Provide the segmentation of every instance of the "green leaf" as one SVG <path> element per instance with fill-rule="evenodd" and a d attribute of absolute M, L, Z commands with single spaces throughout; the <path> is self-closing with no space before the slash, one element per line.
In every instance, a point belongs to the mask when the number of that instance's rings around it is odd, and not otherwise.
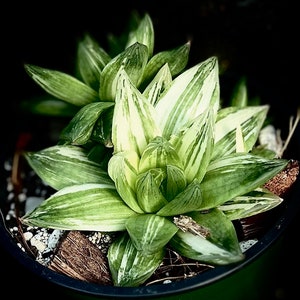
<path fill-rule="evenodd" d="M 80 109 L 76 115 L 72 119 L 66 127 L 61 131 L 60 139 L 64 140 L 74 145 L 82 145 L 86 144 L 89 140 L 92 134 L 92 132 L 96 122 L 102 113 L 107 109 L 113 106 L 115 102 L 97 102 L 86 105 Z"/>
<path fill-rule="evenodd" d="M 240 126 L 242 133 L 244 141 L 245 152 L 249 152 L 254 146 L 257 141 L 259 134 L 266 117 L 269 108 L 268 104 L 263 106 L 251 106 L 240 108 L 234 107 L 230 107 L 222 109 L 218 112 L 218 118 L 215 125 L 215 144 L 213 153 L 212 160 L 217 159 L 220 157 L 236 152 L 236 132 L 238 127 Z"/>
<path fill-rule="evenodd" d="M 168 64 L 166 64 L 162 66 L 162 67 L 157 73 L 154 78 L 144 90 L 143 92 L 143 96 L 145 96 L 152 105 L 155 106 L 157 102 L 163 93 L 164 92 L 168 89 L 172 82 L 172 77 Z"/>
<path fill-rule="evenodd" d="M 184 173 L 182 169 L 175 166 L 170 165 L 166 165 L 166 173 L 167 175 L 160 188 L 162 191 L 165 197 L 168 201 L 170 201 L 178 194 L 184 190 L 187 184 L 186 178 Z"/>
<path fill-rule="evenodd" d="M 127 231 L 128 232 L 135 247 L 138 251 L 142 251 L 146 254 L 151 254 L 156 253 L 158 249 L 165 247 L 166 245 L 178 230 L 177 226 L 166 218 L 151 214 L 144 214 L 129 218 L 125 223 Z"/>
<path fill-rule="evenodd" d="M 93 128 L 92 134 L 91 137 L 92 140 L 98 143 L 103 143 L 105 146 L 109 148 L 113 148 L 112 139 L 111 140 L 112 126 L 112 122 L 114 110 L 114 106 L 109 108 L 102 112 L 100 117 L 97 120 Z"/>
<path fill-rule="evenodd" d="M 234 88 L 233 92 L 231 96 L 230 103 L 231 106 L 236 106 L 240 108 L 248 105 L 248 94 L 246 82 L 246 78 L 244 77 L 242 77 L 238 82 Z"/>
<path fill-rule="evenodd" d="M 78 106 L 68 103 L 64 101 L 48 95 L 44 96 L 22 101 L 20 106 L 23 111 L 41 115 L 49 116 L 54 117 L 58 116 L 59 117 L 73 117 L 79 110 Z"/>
<path fill-rule="evenodd" d="M 157 212 L 157 215 L 162 216 L 173 216 L 187 213 L 192 211 L 197 210 L 201 207 L 202 197 L 200 185 L 198 181 L 196 180 L 195 180 L 191 183 L 180 193 L 172 200 L 168 203 L 161 209 Z"/>
<path fill-rule="evenodd" d="M 139 174 L 137 177 L 136 186 L 136 190 L 137 200 L 140 206 L 144 212 L 149 213 L 154 213 L 157 211 L 167 203 L 168 203 L 163 194 L 160 188 L 161 184 L 165 180 L 166 174 L 160 167 L 155 169 L 151 169 L 144 173 Z"/>
<path fill-rule="evenodd" d="M 209 108 L 198 116 L 192 123 L 192 124 L 182 131 L 179 136 L 176 140 L 176 144 L 175 148 L 178 155 L 181 159 L 183 163 L 183 167 L 186 178 L 188 182 L 192 182 L 196 177 L 200 182 L 204 176 L 212 154 L 214 143 L 214 123 L 215 117 L 213 111 Z"/>
<path fill-rule="evenodd" d="M 173 133 L 177 135 L 182 128 L 193 120 L 209 107 L 211 107 L 215 113 L 219 107 L 219 88 L 218 65 L 216 57 L 212 57 L 198 64 L 184 72 L 174 79 L 172 84 L 168 90 L 162 96 L 155 107 L 157 121 L 160 129 L 161 129 L 165 138 L 169 139 Z"/>
<path fill-rule="evenodd" d="M 35 226 L 47 228 L 55 228 L 65 230 L 75 230 L 102 231 L 111 232 L 125 230 L 125 220 L 136 215 L 122 200 L 119 196 L 113 184 L 83 184 L 81 185 L 75 185 L 64 188 L 57 192 L 47 199 L 43 201 L 41 205 L 28 214 L 22 217 L 22 222 L 30 226 Z"/>
<path fill-rule="evenodd" d="M 241 196 L 236 197 L 231 200 L 227 201 L 219 207 L 226 215 L 226 216 L 232 220 L 244 218 L 252 216 L 272 209 L 279 205 L 283 200 L 282 198 L 272 193 L 264 188 L 258 188 L 253 191 Z"/>
<path fill-rule="evenodd" d="M 211 162 L 201 184 L 201 189 L 203 197 L 202 208 L 203 210 L 219 206 L 235 197 L 245 194 L 261 186 L 287 166 L 289 160 L 277 159 L 265 159 L 261 157 L 250 154 L 240 153 L 236 153 Z"/>
<path fill-rule="evenodd" d="M 143 211 L 139 205 L 137 201 L 136 188 L 137 172 L 138 168 L 139 158 L 134 151 L 128 151 L 126 152 L 119 152 L 113 155 L 108 164 L 108 173 L 115 183 L 118 192 L 126 204 L 133 210 L 139 213 L 143 213 Z"/>
<path fill-rule="evenodd" d="M 84 38 L 78 43 L 77 58 L 77 64 L 79 72 L 84 82 L 98 92 L 100 84 L 100 75 L 103 69 L 106 65 L 112 58 L 107 54 L 105 50 L 99 46 L 98 42 L 94 39 L 88 34 L 85 34 Z"/>
<path fill-rule="evenodd" d="M 160 135 L 160 133 L 155 122 L 154 108 L 153 107 L 130 81 L 125 71 L 120 72 L 120 78 L 116 96 L 116 102 L 114 112 L 112 128 L 112 139 L 115 152 L 134 150 L 140 157 L 149 142 L 155 137 Z"/>
<path fill-rule="evenodd" d="M 126 49 L 126 50 L 115 57 L 108 63 L 102 71 L 100 77 L 100 87 L 99 94 L 102 101 L 115 101 L 116 94 L 118 89 L 118 83 L 122 78 L 122 76 L 120 80 L 120 72 L 124 72 L 125 70 L 133 84 L 138 87 L 141 81 L 145 66 L 147 62 L 148 56 L 148 51 L 146 46 L 139 43 L 135 43 Z"/>
<path fill-rule="evenodd" d="M 177 252 L 182 255 L 189 258 L 216 265 L 225 265 L 238 262 L 244 259 L 238 240 L 235 229 L 232 223 L 222 212 L 217 209 L 216 209 L 203 213 L 195 212 L 188 215 L 198 224 L 205 227 L 209 233 L 207 237 L 188 231 L 183 231 L 179 230 L 170 242 L 171 247 Z"/>
<path fill-rule="evenodd" d="M 147 64 L 144 72 L 142 81 L 144 86 L 148 84 L 152 80 L 163 65 L 168 64 L 172 77 L 177 75 L 184 70 L 187 64 L 189 56 L 190 48 L 190 42 L 188 42 L 181 46 L 171 50 L 165 51 L 160 52 L 154 55 Z"/>
<path fill-rule="evenodd" d="M 138 251 L 133 244 L 127 233 L 121 235 L 118 239 L 113 242 L 108 251 L 108 256 L 109 265 L 112 276 L 113 282 L 115 286 L 130 287 L 135 287 L 139 286 L 145 282 L 155 271 L 161 263 L 165 255 L 165 248 L 158 248 L 156 253 L 148 254 L 143 251 Z"/>
<path fill-rule="evenodd" d="M 139 172 L 144 172 L 150 169 L 155 168 L 163 168 L 169 165 L 173 165 L 182 168 L 182 165 L 177 152 L 175 150 L 172 144 L 168 142 L 168 141 L 161 137 L 158 136 L 151 140 L 148 144 L 142 154 L 139 165 Z"/>
<path fill-rule="evenodd" d="M 59 71 L 43 68 L 29 64 L 26 64 L 25 67 L 26 72 L 30 75 L 30 77 L 48 93 L 57 98 L 77 106 L 83 106 L 90 103 L 99 101 L 99 97 L 97 92 L 87 85 L 75 78 L 65 73 Z"/>
<path fill-rule="evenodd" d="M 135 30 L 130 31 L 128 35 L 128 40 L 126 46 L 126 48 L 136 43 L 137 42 L 147 46 L 148 52 L 148 58 L 149 58 L 153 55 L 154 45 L 154 30 L 152 21 L 149 15 L 149 14 L 146 13 L 142 19 L 140 21 L 137 28 L 135 28 Z"/>
<path fill-rule="evenodd" d="M 57 190 L 70 185 L 88 183 L 102 183 L 111 184 L 112 182 L 106 171 L 101 169 L 101 165 L 93 161 L 88 158 L 88 151 L 76 146 L 68 145 L 57 145 L 35 152 L 24 152 L 24 156 L 31 167 L 43 181 L 45 181 L 48 185 Z"/>

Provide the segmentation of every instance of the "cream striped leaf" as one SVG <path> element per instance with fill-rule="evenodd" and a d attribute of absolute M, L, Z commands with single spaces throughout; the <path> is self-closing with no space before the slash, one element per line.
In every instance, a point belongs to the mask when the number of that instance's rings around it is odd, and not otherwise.
<path fill-rule="evenodd" d="M 215 126 L 215 144 L 213 153 L 212 160 L 216 159 L 219 157 L 227 155 L 232 153 L 236 151 L 236 131 L 238 127 L 240 127 L 243 135 L 245 152 L 249 152 L 254 146 L 257 141 L 260 131 L 266 118 L 269 107 L 267 104 L 262 106 L 250 106 L 241 108 L 235 107 L 230 107 L 222 109 L 218 112 L 217 120 Z"/>
<path fill-rule="evenodd" d="M 172 84 L 165 94 L 161 98 L 155 107 L 156 115 L 158 124 L 163 133 L 163 135 L 166 139 L 170 138 L 172 134 L 178 134 L 181 129 L 197 117 L 210 106 L 215 113 L 219 107 L 219 101 L 220 95 L 219 90 L 218 65 L 216 57 L 211 57 L 205 61 L 202 62 L 187 70 L 174 79 Z"/>
<path fill-rule="evenodd" d="M 242 261 L 244 257 L 239 244 L 235 229 L 232 223 L 222 212 L 217 209 L 214 209 L 204 213 L 199 213 L 195 212 L 188 215 L 198 224 L 206 228 L 209 234 L 206 238 L 200 235 L 188 231 L 184 232 L 179 230 L 173 238 L 171 239 L 170 244 L 173 249 L 180 254 L 186 257 L 215 265 L 228 265 L 226 264 Z"/>
<path fill-rule="evenodd" d="M 197 210 L 201 207 L 202 199 L 202 195 L 200 185 L 198 181 L 194 179 L 194 181 L 190 183 L 187 187 L 172 200 L 169 202 L 162 208 L 157 212 L 157 215 L 162 216 L 174 216 L 184 214 L 192 211 Z"/>
<path fill-rule="evenodd" d="M 114 105 L 114 102 L 95 102 L 97 103 L 92 103 L 85 106 L 81 108 L 78 112 L 61 132 L 60 138 L 74 145 L 82 145 L 86 144 L 89 140 L 91 136 L 96 122 L 100 116 L 102 112 Z"/>
<path fill-rule="evenodd" d="M 115 153 L 123 151 L 135 151 L 140 157 L 150 140 L 151 140 L 157 136 L 160 136 L 160 132 L 157 127 L 154 117 L 154 108 L 148 101 L 139 91 L 136 87 L 133 86 L 125 71 L 121 71 L 120 74 L 119 84 L 117 90 L 116 100 L 113 119 L 112 130 L 112 140 L 114 147 L 114 151 Z"/>
<path fill-rule="evenodd" d="M 127 231 L 128 232 L 135 247 L 139 251 L 143 251 L 145 254 L 149 254 L 157 252 L 157 250 L 162 248 L 166 246 L 166 245 L 178 230 L 178 227 L 172 222 L 166 218 L 159 216 L 151 214 L 144 214 L 129 218 L 125 223 Z"/>
<path fill-rule="evenodd" d="M 214 141 L 214 122 L 215 118 L 214 113 L 210 108 L 205 111 L 198 117 L 194 121 L 189 127 L 184 130 L 176 141 L 175 149 L 181 159 L 186 178 L 188 182 L 192 182 L 195 177 L 200 181 L 201 181 L 206 171 L 207 166 L 208 166 L 213 149 Z"/>
<path fill-rule="evenodd" d="M 56 98 L 60 99 L 77 106 L 83 106 L 90 103 L 100 101 L 99 96 L 97 92 L 87 85 L 74 77 L 60 71 L 52 70 L 29 64 L 26 64 L 24 67 L 26 71 L 35 82 L 39 85 L 47 92 Z"/>
<path fill-rule="evenodd" d="M 226 215 L 226 216 L 232 220 L 244 218 L 264 212 L 272 209 L 279 205 L 284 200 L 280 197 L 272 193 L 264 188 L 258 188 L 253 191 L 244 195 L 236 197 L 231 200 L 227 201 L 219 207 Z"/>
<path fill-rule="evenodd" d="M 145 89 L 144 88 L 143 94 L 154 107 L 161 96 L 163 94 L 162 93 L 168 89 L 172 82 L 172 77 L 168 64 L 166 64 L 162 66 L 162 67 L 158 72 L 154 78 Z"/>
<path fill-rule="evenodd" d="M 133 244 L 129 236 L 126 232 L 113 242 L 108 251 L 108 255 L 107 255 L 114 286 L 129 287 L 136 287 L 140 285 L 146 281 L 154 272 L 159 266 L 163 260 L 166 252 L 164 248 L 159 248 L 156 252 L 152 254 L 148 254 L 143 251 L 138 251 Z"/>
<path fill-rule="evenodd" d="M 137 173 L 139 158 L 135 151 L 128 151 L 126 152 L 119 152 L 114 155 L 111 158 L 108 163 L 108 173 L 115 183 L 116 188 L 119 194 L 122 198 L 125 203 L 133 210 L 139 213 L 143 213 L 143 211 L 140 207 L 137 201 L 136 188 Z"/>
<path fill-rule="evenodd" d="M 57 192 L 47 199 L 39 206 L 34 210 L 28 214 L 22 217 L 22 222 L 27 225 L 48 228 L 56 228 L 65 230 L 100 231 L 111 232 L 125 230 L 125 220 L 136 215 L 122 200 L 119 196 L 113 184 L 83 184 L 81 185 L 75 185 L 64 188 Z"/>
<path fill-rule="evenodd" d="M 76 184 L 89 183 L 104 183 L 111 184 L 112 182 L 107 172 L 102 169 L 100 164 L 93 161 L 88 158 L 88 152 L 82 148 L 70 145 L 57 145 L 35 152 L 25 152 L 24 156 L 29 164 L 41 179 L 54 189 L 58 190 L 64 187 Z"/>
<path fill-rule="evenodd" d="M 148 58 L 152 57 L 154 48 L 154 30 L 152 21 L 149 15 L 149 14 L 146 13 L 139 23 L 138 27 L 130 32 L 129 32 L 128 36 L 128 40 L 126 46 L 126 48 L 136 43 L 137 42 L 143 44 L 147 46 L 148 52 Z"/>
<path fill-rule="evenodd" d="M 116 94 L 118 89 L 118 83 L 120 76 L 121 71 L 125 70 L 133 84 L 138 87 L 142 79 L 142 75 L 148 58 L 148 51 L 146 46 L 139 43 L 135 43 L 129 47 L 121 53 L 112 59 L 105 67 L 102 71 L 100 77 L 100 88 L 99 93 L 101 101 L 115 101 Z"/>
<path fill-rule="evenodd" d="M 211 162 L 201 183 L 201 191 L 204 198 L 200 209 L 207 209 L 218 206 L 233 198 L 247 193 L 261 186 L 287 166 L 288 160 L 281 160 L 275 159 L 271 160 L 250 154 L 240 153 L 235 153 Z"/>
<path fill-rule="evenodd" d="M 100 83 L 100 75 L 102 71 L 105 66 L 111 59 L 107 52 L 102 48 L 100 46 L 96 40 L 92 38 L 89 34 L 85 34 L 84 38 L 78 43 L 77 55 L 77 59 L 76 63 L 80 74 L 84 82 L 98 92 Z"/>
<path fill-rule="evenodd" d="M 160 69 L 163 65 L 168 64 L 172 77 L 177 75 L 184 70 L 187 64 L 189 56 L 190 48 L 190 42 L 188 42 L 181 46 L 171 50 L 159 52 L 150 59 L 145 68 L 143 75 L 143 84 L 148 84 L 155 76 L 155 75 Z"/>

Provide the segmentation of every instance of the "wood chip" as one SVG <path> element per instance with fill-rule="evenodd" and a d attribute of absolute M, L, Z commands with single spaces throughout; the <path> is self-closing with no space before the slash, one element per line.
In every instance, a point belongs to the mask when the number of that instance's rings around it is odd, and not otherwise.
<path fill-rule="evenodd" d="M 281 197 L 283 196 L 289 191 L 296 180 L 299 174 L 299 161 L 293 160 L 292 160 L 283 171 L 282 171 L 275 176 L 264 185 L 268 190 Z"/>
<path fill-rule="evenodd" d="M 70 231 L 63 237 L 49 266 L 49 268 L 73 278 L 85 281 L 105 285 L 111 285 L 112 282 L 106 256 L 82 233 L 78 231 Z"/>

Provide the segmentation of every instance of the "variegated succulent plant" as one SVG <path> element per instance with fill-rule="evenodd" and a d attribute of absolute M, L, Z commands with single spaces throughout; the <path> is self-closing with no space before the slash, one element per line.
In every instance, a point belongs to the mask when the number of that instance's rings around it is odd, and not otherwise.
<path fill-rule="evenodd" d="M 267 116 L 269 105 L 248 105 L 245 93 L 235 93 L 234 104 L 221 108 L 218 58 L 213 56 L 187 69 L 190 46 L 188 42 L 175 49 L 154 54 L 154 31 L 151 17 L 146 14 L 128 34 L 128 42 L 113 58 L 88 34 L 79 42 L 77 66 L 79 76 L 75 77 L 62 72 L 27 64 L 25 68 L 30 76 L 50 95 L 78 108 L 70 122 L 63 130 L 57 144 L 39 151 L 23 153 L 29 164 L 43 180 L 57 191 L 32 211 L 20 219 L 26 225 L 67 230 L 118 232 L 117 237 L 110 247 L 107 255 L 114 285 L 132 287 L 141 285 L 152 275 L 162 262 L 167 247 L 171 247 L 178 253 L 189 258 L 216 265 L 223 265 L 238 262 L 244 259 L 232 221 L 269 210 L 281 203 L 282 199 L 264 188 L 264 184 L 287 166 L 288 160 L 278 158 L 273 151 L 257 146 L 258 137 Z"/>

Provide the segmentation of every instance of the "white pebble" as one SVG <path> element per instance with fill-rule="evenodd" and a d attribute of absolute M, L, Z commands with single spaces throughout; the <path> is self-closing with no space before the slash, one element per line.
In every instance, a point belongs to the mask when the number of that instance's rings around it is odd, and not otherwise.
<path fill-rule="evenodd" d="M 242 252 L 244 252 L 250 248 L 256 243 L 257 243 L 258 240 L 257 239 L 253 239 L 251 240 L 242 241 L 241 240 L 240 245 Z"/>
<path fill-rule="evenodd" d="M 24 235 L 25 240 L 28 241 L 33 237 L 33 234 L 30 232 L 25 232 Z"/>
<path fill-rule="evenodd" d="M 46 244 L 44 243 L 35 236 L 30 240 L 32 246 L 35 246 L 39 252 L 43 252 L 46 248 Z"/>

